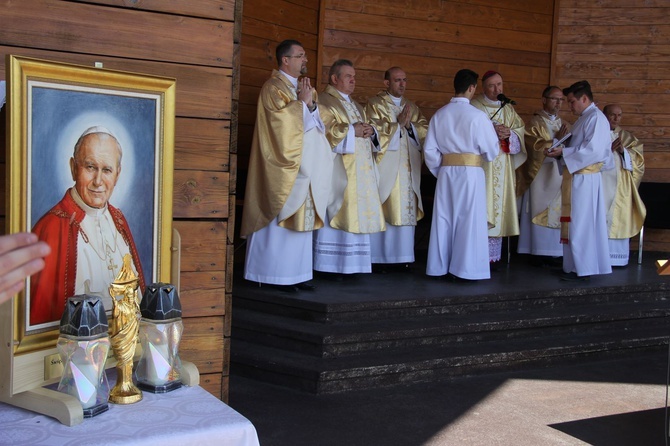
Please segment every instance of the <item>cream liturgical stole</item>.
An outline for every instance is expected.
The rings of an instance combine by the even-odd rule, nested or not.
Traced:
[[[413,226],[417,224],[417,216],[416,212],[417,204],[417,199],[414,192],[411,177],[411,165],[409,155],[409,136],[407,130],[403,128],[399,128],[399,149],[396,151],[387,151],[384,157],[397,157],[399,169],[395,179],[393,187],[383,205],[383,209],[386,220],[390,223],[397,226]],[[402,111],[402,106],[394,104],[390,106],[391,117],[397,122],[397,117]],[[382,183],[386,180],[382,178]]]
[[[618,127],[610,133],[612,142],[620,136],[624,149],[623,154],[613,151],[613,157],[615,168],[602,172],[602,182],[607,210],[607,220],[609,231],[609,239],[625,239],[633,237],[639,233],[646,216],[646,208],[639,195],[638,186],[644,172],[644,160],[642,152],[642,145],[631,135]]]
[[[102,296],[105,309],[111,309],[111,302],[108,292],[109,285],[114,281],[123,264],[123,256],[130,253],[130,249],[121,235],[117,230],[107,206],[101,209],[93,208],[86,205],[73,187],[72,197],[77,204],[86,214],[80,225],[77,244],[77,258],[75,288],[75,295],[87,293],[93,293]]]
[[[504,124],[514,132],[519,139],[514,141],[510,137],[510,153],[507,154],[501,150],[499,154],[492,162],[484,164],[487,188],[488,221],[494,226],[489,230],[489,237],[502,237],[519,235],[518,215],[516,201],[515,170],[526,161],[526,153],[524,145],[524,123],[513,108],[509,106],[504,107],[498,111],[501,104],[497,101],[491,101],[482,95],[470,101],[472,105],[483,111],[496,122]],[[518,140],[519,146],[517,150],[515,147]]]
[[[299,231],[311,231],[323,227],[329,197],[332,172],[332,161],[333,155],[328,141],[325,135],[325,127],[317,111],[306,118],[314,121],[312,127],[303,134],[303,147],[300,168],[292,189],[285,203],[278,216],[279,225]],[[294,99],[297,100],[297,95],[293,90]]]
[[[530,203],[533,223],[538,225],[556,229],[561,227],[560,221],[561,211],[561,192],[562,176],[559,172],[555,161],[547,156],[530,186],[531,193],[530,198]],[[546,112],[541,112],[541,118],[549,138],[553,140],[560,129],[563,121],[559,118],[552,119]]]
[[[378,177],[376,165],[372,156],[372,144],[369,138],[355,137],[355,150],[353,154],[344,154],[340,157],[347,173],[347,182],[341,207],[331,222],[331,227],[354,233],[373,233],[385,231],[385,222],[382,214],[378,188]],[[356,106],[345,99],[340,99],[351,123],[365,122]]]

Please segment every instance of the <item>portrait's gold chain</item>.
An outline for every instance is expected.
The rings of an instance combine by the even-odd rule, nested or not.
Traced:
[[[118,247],[118,231],[113,231],[113,249],[102,234],[101,235],[104,245],[104,251],[105,249],[104,256],[100,254],[94,245],[90,241],[90,239],[81,226],[79,229],[82,232],[84,241],[88,244],[98,257],[109,266],[106,268],[112,271],[119,266],[115,265],[111,254],[115,253]]]

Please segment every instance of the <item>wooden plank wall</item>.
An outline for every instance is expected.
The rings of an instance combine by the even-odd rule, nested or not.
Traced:
[[[468,2],[433,0],[379,0],[373,3],[354,0],[246,0],[243,14],[238,155],[238,189],[243,189],[260,87],[275,66],[274,50],[278,42],[287,38],[302,40],[309,58],[309,77],[318,81],[319,90],[325,88],[329,66],[339,58],[350,58],[356,66],[357,80],[356,99],[363,102],[383,88],[383,71],[394,65],[401,65],[409,75],[407,96],[417,102],[428,118],[451,98],[453,91],[453,76],[457,70],[468,66],[481,74],[490,69],[499,70],[507,79],[505,93],[519,102],[518,111],[527,118],[538,105],[540,93],[549,81],[550,71],[554,1],[550,0],[522,0],[501,5],[496,0],[472,0]]]
[[[106,68],[177,78],[176,109],[174,194],[174,226],[182,235],[181,292],[185,330],[180,355],[197,365],[201,373],[201,385],[217,397],[227,400],[234,219],[235,167],[235,155],[230,153],[235,140],[237,87],[237,60],[242,0],[172,0],[167,2],[160,0],[100,0],[78,1],[46,0],[0,1],[2,24],[0,28],[0,72],[4,78],[6,53],[90,66],[101,61]],[[1,170],[4,175],[4,149]]]
[[[316,85],[319,12],[319,0],[245,0],[241,29],[242,35],[240,65],[240,84],[238,142],[238,163],[240,174],[238,184],[238,196],[243,196],[250,149],[256,116],[257,100],[263,83],[270,77],[272,70],[277,68],[275,50],[278,43],[286,39],[298,40],[304,45],[308,59],[308,75],[312,80],[312,85]]]
[[[354,95],[358,101],[364,102],[383,88],[383,74],[386,69],[395,65],[401,66],[408,75],[407,97],[416,101],[428,119],[440,107],[449,101],[453,93],[453,76],[459,69],[470,68],[481,74],[491,69],[499,71],[505,79],[505,94],[518,102],[517,109],[523,117],[528,117],[538,105],[540,93],[549,80],[550,72],[554,0],[525,0],[502,2],[491,0],[450,1],[446,0],[420,0],[363,2],[356,0],[325,0],[322,79],[325,85],[328,70],[333,61],[343,57],[352,60],[356,68],[357,86]]]
[[[505,2],[494,0],[418,0],[362,2],[358,0],[246,0],[243,22],[242,78],[240,108],[239,167],[241,176],[238,188],[243,188],[259,87],[275,65],[273,51],[277,41],[291,37],[303,40],[310,56],[310,77],[314,78],[314,61],[319,58],[318,87],[324,88],[329,67],[338,58],[351,58],[357,69],[356,99],[363,102],[382,88],[383,70],[393,65],[401,65],[409,75],[407,97],[415,100],[428,118],[451,97],[453,73],[466,66],[482,74],[489,69],[499,70],[505,78],[505,94],[517,101],[517,109],[525,120],[539,107],[541,90],[550,83],[565,86],[582,78],[592,82],[599,106],[616,101],[623,105],[625,126],[644,141],[647,163],[646,182],[670,182],[670,143],[666,124],[669,120],[662,101],[670,92],[670,26],[665,23],[670,11],[666,0],[601,0],[587,4],[578,0],[524,0]],[[670,251],[670,231],[647,228],[646,250]],[[566,106],[563,117],[575,121]]]
[[[576,81],[586,79],[592,84],[595,99],[600,108],[610,103],[619,103],[623,110],[622,126],[637,136],[644,144],[646,167],[643,182],[670,183],[670,114],[666,108],[665,100],[670,100],[670,26],[667,22],[670,12],[670,4],[665,0],[647,0],[640,2],[629,0],[600,0],[596,2],[585,2],[578,0],[559,0],[555,60],[553,74],[554,81],[561,86],[567,86]],[[652,250],[670,252],[670,231],[646,228],[645,235],[645,250]]]

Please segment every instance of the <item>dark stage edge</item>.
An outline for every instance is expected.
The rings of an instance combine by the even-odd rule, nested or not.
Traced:
[[[335,393],[447,379],[453,377],[573,363],[589,359],[626,356],[665,348],[670,330],[669,277],[656,274],[655,261],[669,257],[666,253],[646,252],[641,266],[636,263],[638,253],[632,252],[630,264],[608,275],[594,276],[587,282],[566,282],[559,280],[560,268],[530,266],[526,255],[513,255],[510,264],[501,264],[490,279],[471,283],[453,282],[425,275],[425,256],[420,255],[409,271],[388,269],[387,273],[357,274],[337,283],[317,275],[312,282],[318,289],[313,292],[286,293],[242,279],[243,264],[236,265],[234,286],[231,344],[231,374],[273,383],[313,393]],[[236,261],[244,257],[236,252]]]
[[[260,286],[243,278],[243,264],[236,264],[234,276],[233,295],[273,303],[335,313],[361,310],[367,308],[391,308],[413,303],[422,305],[464,299],[494,300],[506,295],[527,296],[554,296],[595,293],[615,289],[619,292],[664,289],[670,281],[670,276],[661,276],[656,273],[655,260],[670,258],[670,253],[649,252],[644,254],[642,265],[637,265],[637,252],[631,252],[631,261],[627,267],[614,267],[612,274],[593,276],[587,281],[568,282],[560,279],[561,267],[532,267],[529,262],[530,255],[513,254],[510,263],[499,262],[498,270],[491,273],[491,279],[469,282],[451,282],[445,277],[433,277],[425,275],[425,260],[421,259],[410,265],[409,272],[391,268],[387,273],[354,274],[346,276],[342,283],[326,279],[316,271],[312,282],[317,288],[314,292],[285,293],[268,286]]]

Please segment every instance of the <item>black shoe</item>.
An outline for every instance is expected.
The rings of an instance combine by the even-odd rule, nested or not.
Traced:
[[[458,283],[474,283],[478,281],[476,280],[467,279],[456,276],[451,273],[446,274],[446,279],[451,282]]]
[[[319,279],[335,282],[343,282],[345,278],[345,275],[340,273],[335,273],[316,271],[315,274]]]
[[[410,273],[411,275],[412,271],[411,264],[407,263],[408,264],[400,264],[399,268],[399,272],[404,273]]]
[[[388,270],[385,264],[372,264],[371,266],[371,270],[373,274],[384,274],[388,273]]]
[[[562,261],[562,257],[555,257],[535,255],[531,255],[529,260],[529,264],[534,267],[542,267],[549,268],[562,267],[563,262]]]
[[[269,287],[273,288],[276,290],[287,293],[296,293],[300,290],[294,285],[282,285],[270,284]]]
[[[560,280],[565,281],[586,281],[590,280],[590,276],[578,276],[576,272],[565,273],[565,272],[560,275]]]
[[[563,258],[561,257],[549,257],[547,260],[546,264],[551,267],[562,267],[563,263]]]
[[[312,292],[316,290],[316,286],[313,285],[307,282],[301,282],[303,283],[298,283],[294,285],[295,288],[300,291],[305,291]]]

